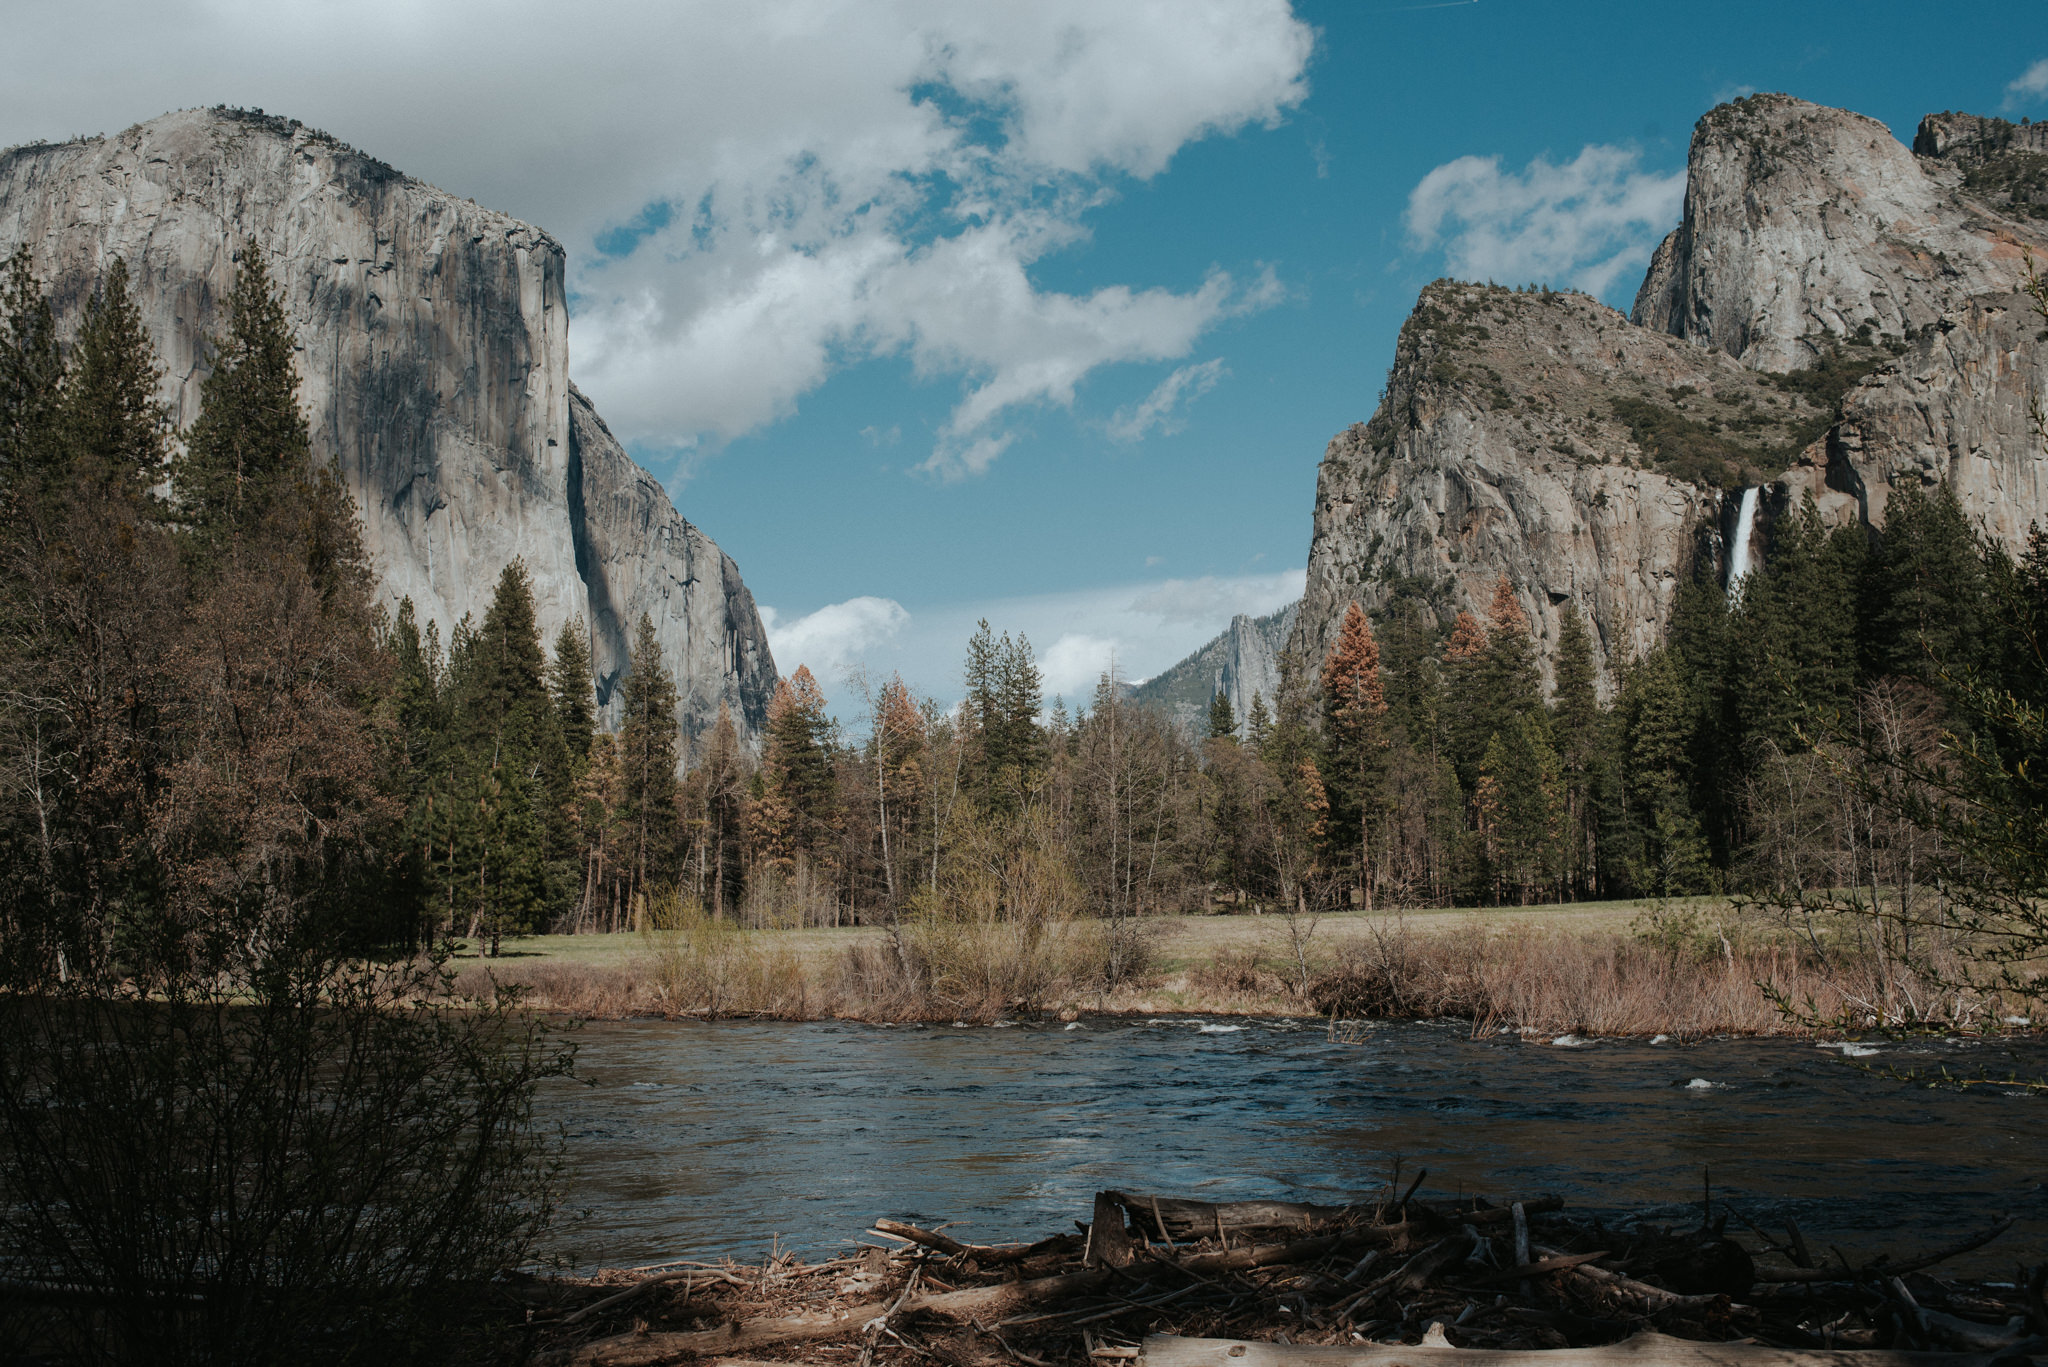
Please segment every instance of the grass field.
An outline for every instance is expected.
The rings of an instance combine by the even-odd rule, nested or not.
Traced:
[[[1640,900],[1550,904],[1526,907],[1393,910],[1369,915],[1359,911],[1326,914],[1316,919],[1311,943],[1319,953],[1331,953],[1367,939],[1394,919],[1411,933],[1432,936],[1493,932],[1518,927],[1597,935],[1625,934],[1654,904]],[[1151,917],[1144,920],[1158,969],[1171,973],[1227,955],[1271,955],[1292,951],[1286,918],[1277,915],[1219,914]],[[506,940],[500,958],[510,964],[557,964],[607,968],[627,966],[645,950],[643,936],[630,933],[603,935],[539,935]],[[872,926],[753,932],[750,937],[791,953],[809,964],[836,958],[851,946],[883,943],[887,930]],[[1667,908],[1693,907],[1710,916],[1727,908],[1726,900],[1718,897],[1673,898],[1657,905]],[[456,957],[470,960],[479,957],[472,948]]]

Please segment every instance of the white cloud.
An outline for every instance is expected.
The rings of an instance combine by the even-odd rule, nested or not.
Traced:
[[[1412,247],[1423,251],[1441,246],[1448,271],[1457,277],[1511,283],[1569,284],[1597,296],[1605,294],[1627,268],[1644,264],[1659,238],[1679,219],[1686,177],[1682,170],[1660,175],[1638,169],[1639,151],[1591,144],[1570,161],[1559,165],[1539,156],[1520,172],[1503,171],[1499,157],[1465,156],[1435,168],[1412,190],[1404,219]]]
[[[574,372],[624,438],[673,448],[750,431],[775,420],[839,366],[869,356],[908,356],[921,375],[958,378],[964,391],[929,465],[944,475],[983,469],[1003,447],[1003,415],[1034,404],[1070,404],[1078,380],[1100,365],[1180,360],[1218,318],[1272,301],[1267,283],[1216,275],[1175,288],[1039,290],[1028,272],[1047,253],[1086,237],[1087,212],[1130,181],[1158,175],[1190,141],[1280,119],[1303,99],[1314,35],[1283,0],[1026,0],[962,5],[950,0],[625,0],[564,14],[551,0],[312,0],[284,7],[253,0],[16,0],[9,10],[10,80],[0,84],[0,143],[117,128],[171,108],[222,102],[265,107],[317,124],[409,172],[541,224],[571,249]]]
[[[1213,388],[1228,373],[1221,357],[1203,362],[1182,366],[1172,372],[1140,403],[1119,409],[1109,420],[1106,430],[1113,440],[1135,443],[1154,430],[1170,435],[1184,427],[1184,409]]]
[[[2005,90],[2004,106],[2009,112],[2048,97],[2048,57],[2035,62],[2019,77],[2008,84]]]
[[[1118,655],[1118,641],[1114,638],[1079,632],[1069,632],[1063,634],[1038,656],[1045,696],[1084,700],[1091,696],[1100,677],[1115,665],[1119,678],[1128,678],[1128,669]]]
[[[827,606],[783,624],[772,606],[760,610],[779,672],[793,674],[799,665],[806,665],[826,684],[851,662],[898,634],[911,615],[894,600],[865,595]]]
[[[864,669],[873,680],[899,673],[912,688],[950,703],[960,697],[962,656],[978,621],[985,618],[995,631],[1028,637],[1042,669],[1047,700],[1058,694],[1084,705],[1113,652],[1120,676],[1135,682],[1171,666],[1223,630],[1236,612],[1265,615],[1300,597],[1306,574],[1300,567],[1283,572],[1158,581],[1056,593],[922,606],[885,629],[828,631],[824,627],[862,614],[842,611],[860,603],[896,605],[885,599],[854,599],[784,625],[770,618],[770,639],[779,669],[791,673],[800,657],[812,665],[834,706],[850,716],[859,704],[842,682],[848,669]],[[822,652],[794,653],[797,627],[819,620],[818,637],[844,643],[821,672]]]
[[[1152,615],[1171,622],[1228,620],[1237,614],[1264,615],[1299,598],[1305,587],[1305,573],[1297,569],[1264,575],[1208,576],[1187,580],[1169,579],[1149,589],[1131,603],[1132,611]]]

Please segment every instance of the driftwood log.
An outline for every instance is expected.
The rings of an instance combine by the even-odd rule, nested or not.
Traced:
[[[1931,1253],[1894,1262],[1834,1255],[1834,1268],[1759,1269],[1706,1210],[1696,1230],[1643,1225],[1621,1231],[1558,1213],[1563,1203],[1548,1196],[1495,1207],[1476,1201],[1418,1200],[1390,1184],[1381,1200],[1341,1206],[1280,1202],[1215,1203],[1102,1191],[1081,1231],[1031,1243],[976,1244],[906,1223],[878,1219],[872,1232],[898,1242],[810,1265],[783,1253],[756,1267],[675,1262],[653,1266],[638,1284],[586,1283],[588,1303],[573,1309],[575,1291],[536,1302],[543,1360],[575,1367],[649,1367],[693,1361],[743,1367],[751,1357],[813,1360],[824,1350],[849,1367],[1148,1367],[1884,1367],[2004,1367],[2046,1347],[2048,1267],[2022,1273],[2019,1282],[1963,1282],[1915,1273],[1990,1242],[2012,1221]],[[1805,1259],[1803,1238],[1782,1245],[1751,1226],[1768,1254]]]
[[[1142,1367],[1990,1367],[1989,1355],[1869,1350],[1792,1350],[1750,1343],[1699,1342],[1645,1332],[1613,1345],[1588,1348],[1501,1350],[1369,1345],[1350,1347],[1295,1346],[1246,1340],[1148,1337],[1136,1362]]]

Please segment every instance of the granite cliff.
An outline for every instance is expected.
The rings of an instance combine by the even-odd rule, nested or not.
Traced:
[[[1133,701],[1165,711],[1176,723],[1193,735],[1206,734],[1210,702],[1220,693],[1229,699],[1242,736],[1254,696],[1263,696],[1271,711],[1278,688],[1278,656],[1292,631],[1299,604],[1291,604],[1278,612],[1256,618],[1238,613],[1223,633],[1181,663],[1129,689]]]
[[[1307,585],[1290,646],[1317,661],[1351,600],[1377,612],[1399,594],[1421,599],[1441,622],[1461,608],[1482,609],[1504,573],[1546,648],[1570,607],[1586,613],[1602,663],[1626,660],[1662,637],[1679,583],[1695,573],[1723,575],[1743,491],[1758,491],[1751,562],[1767,559],[1772,524],[1811,492],[1828,519],[1880,527],[1887,494],[1902,480],[1948,484],[1986,533],[2016,547],[2035,520],[2048,521],[2048,443],[2036,415],[2048,387],[2048,330],[2022,290],[2029,253],[2048,266],[2048,129],[1963,114],[1929,115],[1908,150],[1875,120],[1779,95],[1759,95],[1709,111],[1692,136],[1682,222],[1656,250],[1629,317],[1573,293],[1512,291],[1440,280],[1426,289],[1402,331],[1383,398],[1371,420],[1336,435],[1319,469]]]
[[[355,496],[385,600],[407,597],[445,633],[465,614],[481,616],[504,564],[523,556],[547,638],[577,618],[589,629],[601,705],[613,708],[639,615],[651,614],[679,689],[678,721],[690,739],[709,729],[722,702],[750,737],[760,729],[776,677],[762,622],[732,560],[677,512],[657,480],[632,462],[570,379],[564,249],[541,230],[425,184],[296,122],[233,110],[170,113],[115,136],[0,151],[0,253],[26,244],[67,327],[112,258],[128,261],[136,298],[167,371],[163,393],[181,427],[192,422],[238,250],[252,240],[268,255],[299,343],[302,391],[318,456],[335,464]]]

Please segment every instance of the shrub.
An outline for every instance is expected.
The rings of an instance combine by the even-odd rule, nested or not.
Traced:
[[[532,1119],[535,1084],[568,1069],[569,1051],[504,993],[478,1004],[455,1004],[442,962],[425,958],[386,966],[313,960],[281,966],[273,955],[251,972],[223,971],[146,991],[81,980],[0,996],[0,1267],[38,1311],[13,1327],[84,1359],[172,1364],[444,1359],[481,1282],[530,1260],[552,1214],[556,1144]]]

